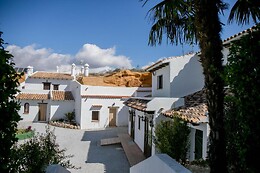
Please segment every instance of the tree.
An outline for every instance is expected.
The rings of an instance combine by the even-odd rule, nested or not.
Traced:
[[[0,172],[11,172],[10,164],[11,158],[11,149],[13,145],[17,140],[15,134],[17,127],[17,123],[20,119],[18,112],[20,108],[19,103],[15,100],[15,96],[19,90],[17,88],[19,84],[18,80],[21,76],[16,73],[12,59],[13,56],[6,51],[3,46],[4,42],[2,38],[2,32],[0,32],[0,117],[1,115],[0,122]]]
[[[189,144],[188,140],[190,132],[190,130],[188,126],[187,127],[187,122],[184,121],[179,118],[173,118],[173,120],[163,121],[156,125],[155,130],[155,135],[156,139],[155,142],[156,146],[160,151],[160,152],[168,154],[170,156],[175,159],[179,162],[185,163],[186,159],[186,155],[188,150],[188,144]]]
[[[149,44],[153,46],[162,42],[163,34],[166,34],[168,40],[171,44],[186,43],[193,43],[194,41],[198,41],[201,52],[200,53],[200,61],[201,61],[205,78],[205,84],[207,101],[209,116],[209,124],[211,129],[209,137],[209,164],[212,173],[222,172],[223,173],[227,172],[226,147],[226,141],[224,125],[224,114],[223,110],[224,106],[224,82],[221,77],[223,73],[223,67],[222,63],[223,59],[222,50],[222,41],[220,35],[221,29],[222,29],[220,20],[218,14],[228,7],[227,5],[220,0],[164,0],[153,7],[149,11],[154,23],[151,29],[149,37]],[[253,8],[242,8],[238,5],[232,9],[233,13],[238,15],[230,15],[230,22],[235,17],[238,22],[247,21],[250,16],[245,11],[245,9],[249,11],[254,19],[259,20],[259,12]],[[259,3],[253,0],[239,0],[238,4],[243,3],[248,4],[255,2],[259,11]],[[145,0],[145,5],[148,0]]]
[[[226,82],[229,87],[230,94],[226,97],[226,105],[225,109],[226,113],[227,143],[227,153],[230,172],[258,172],[260,169],[259,163],[254,159],[256,155],[260,155],[260,137],[259,133],[260,129],[260,88],[259,90],[260,82],[260,51],[259,53],[260,45],[260,28],[255,26],[255,31],[251,32],[237,40],[231,43],[230,53],[228,57],[228,62],[225,69],[226,73],[225,76]]]

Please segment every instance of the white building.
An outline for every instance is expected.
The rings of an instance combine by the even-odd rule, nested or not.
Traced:
[[[134,96],[143,96],[151,94],[151,87],[120,87],[113,85],[109,85],[98,81],[104,81],[101,77],[88,76],[89,72],[88,71],[89,66],[86,64],[82,70],[82,76],[77,76],[75,68],[77,67],[73,63],[71,69],[71,74],[55,72],[33,72],[33,68],[28,65],[25,80],[19,88],[21,91],[16,98],[20,100],[21,108],[19,113],[23,121],[42,121],[46,122],[61,119],[65,119],[65,113],[71,112],[75,111],[75,119],[82,129],[102,128],[112,126],[128,126],[128,108],[122,103],[128,98]],[[80,77],[82,83],[78,82]]]
[[[152,138],[154,126],[160,121],[177,116],[188,122],[191,132],[189,137],[190,145],[187,157],[190,161],[201,158],[206,159],[207,157],[208,143],[210,128],[208,124],[208,109],[206,103],[206,99],[204,87],[204,77],[202,67],[199,61],[199,54],[192,54],[176,57],[172,57],[160,60],[147,68],[146,70],[152,73],[152,98],[131,98],[124,103],[129,107],[129,133],[142,151],[148,158],[151,154],[156,154],[155,146],[154,146]],[[227,57],[229,53],[229,48],[233,41],[238,39],[250,31],[254,31],[256,27],[255,26],[230,37],[223,41],[223,65],[227,64]],[[169,102],[165,103],[166,98],[173,99]],[[157,100],[153,106],[150,106],[153,100]]]
[[[204,85],[204,77],[202,72],[202,68],[197,55],[195,54],[189,54],[184,56],[165,58],[167,59],[160,60],[147,68],[146,70],[152,73],[152,97],[148,98],[132,98],[128,99],[125,103],[130,109],[129,128],[129,133],[133,138],[135,142],[144,153],[147,157],[156,153],[156,149],[152,139],[153,133],[153,128],[159,121],[168,119],[164,112],[177,108],[185,105],[184,96],[191,94],[202,89]],[[192,147],[191,153],[195,151]],[[204,127],[202,129],[208,131]],[[199,128],[196,123],[196,128]],[[194,125],[189,125],[192,127]],[[193,136],[190,138],[194,138]]]

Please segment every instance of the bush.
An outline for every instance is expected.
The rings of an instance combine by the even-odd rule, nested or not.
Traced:
[[[47,125],[46,129],[46,133],[44,134],[39,134],[39,133],[24,143],[14,145],[12,149],[12,168],[12,172],[26,173],[30,173],[34,172],[43,173],[48,165],[55,164],[59,164],[64,167],[67,168],[73,168],[75,169],[76,167],[72,165],[68,159],[74,156],[70,155],[66,156],[65,153],[66,149],[59,149],[59,145],[56,142],[56,136],[54,135],[54,131],[49,130],[51,129]]]
[[[187,126],[187,122],[185,122],[178,118],[173,118],[173,120],[167,121],[163,121],[156,125],[155,130],[155,136],[156,138],[155,143],[157,148],[160,152],[168,154],[170,156],[180,162],[184,163],[186,160],[186,154],[188,150],[188,138],[190,131],[189,127]]]
[[[75,112],[74,111],[72,112],[65,113],[65,116],[67,120],[71,123],[73,122],[74,119],[75,121]]]

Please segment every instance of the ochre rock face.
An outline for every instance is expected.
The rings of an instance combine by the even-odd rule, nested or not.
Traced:
[[[104,83],[111,84],[113,84],[117,86],[136,87],[151,87],[152,83],[152,77],[151,73],[147,72],[135,72],[128,70],[124,70],[117,72],[104,77],[103,79]]]

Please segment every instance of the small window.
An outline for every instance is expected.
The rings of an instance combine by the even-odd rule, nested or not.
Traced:
[[[163,75],[159,75],[161,76],[157,76],[157,89],[162,89],[163,87]]]
[[[24,114],[28,114],[29,112],[29,103],[25,103],[24,106]]]
[[[43,90],[50,90],[50,85],[51,83],[44,82],[43,85]]]
[[[92,121],[99,121],[99,111],[92,111]]]
[[[59,84],[53,84],[53,90],[59,90]]]

